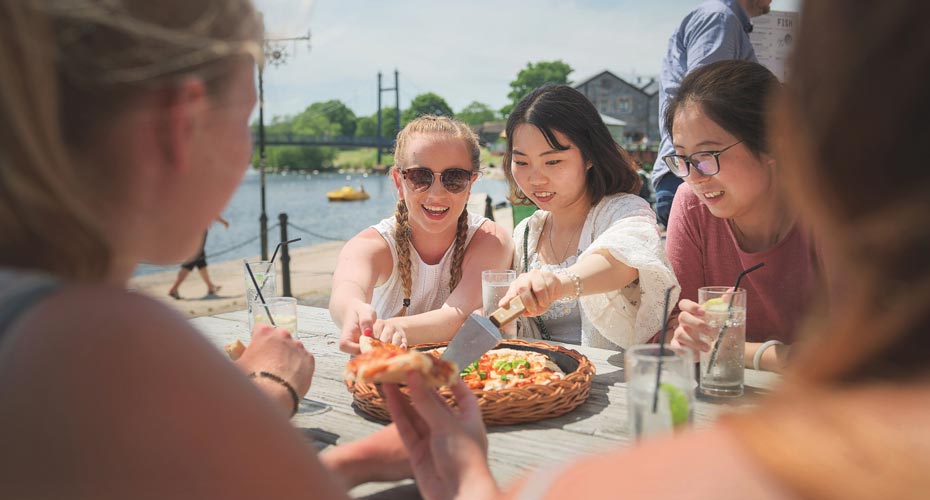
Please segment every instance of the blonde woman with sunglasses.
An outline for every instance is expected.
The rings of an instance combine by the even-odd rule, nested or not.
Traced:
[[[480,153],[477,138],[467,125],[447,117],[423,116],[411,122],[398,134],[394,167],[391,172],[398,194],[397,210],[394,216],[364,230],[349,241],[341,252],[334,275],[330,314],[341,330],[340,348],[347,353],[359,353],[359,337],[366,334],[400,346],[451,339],[468,315],[482,306],[480,274],[482,270],[510,268],[513,246],[509,233],[491,220],[467,212],[466,207],[472,183],[477,179]]]

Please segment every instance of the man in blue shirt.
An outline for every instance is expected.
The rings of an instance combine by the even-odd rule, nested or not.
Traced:
[[[684,77],[698,67],[722,60],[736,59],[758,62],[748,35],[752,30],[751,18],[769,13],[771,0],[707,0],[685,17],[670,38],[660,78],[659,112],[658,116],[661,139],[658,156],[652,174],[652,181],[656,194],[656,211],[659,222],[666,226],[675,192],[682,180],[670,173],[661,157],[676,152],[665,129],[664,113],[668,103],[677,92]]]

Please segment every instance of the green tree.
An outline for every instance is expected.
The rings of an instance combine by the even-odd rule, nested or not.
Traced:
[[[394,138],[399,131],[396,126],[396,119],[397,113],[396,108],[382,108],[382,137]],[[377,134],[377,111],[369,117],[365,117],[358,120],[356,135],[358,137],[375,137]]]
[[[497,117],[497,113],[486,104],[474,101],[460,111],[456,116],[460,120],[472,126],[480,125],[486,122],[495,120]]]
[[[359,117],[356,124],[355,135],[358,137],[375,137],[377,133],[377,118],[376,115],[374,116]]]
[[[339,130],[337,135],[348,136],[354,136],[357,124],[357,118],[354,112],[350,109],[342,102],[338,100],[329,100],[329,101],[313,103],[305,112],[306,113],[324,116],[330,124],[339,124]]]
[[[420,116],[428,114],[452,117],[454,116],[452,109],[443,98],[432,92],[418,95],[411,102],[409,108],[403,111],[402,116],[403,125]]]
[[[526,68],[522,69],[510,84],[511,91],[508,95],[512,102],[501,109],[501,114],[505,117],[509,115],[515,105],[533,90],[546,83],[561,84],[569,84],[568,75],[573,72],[572,67],[560,60],[555,61],[542,61],[535,63],[527,63]]]

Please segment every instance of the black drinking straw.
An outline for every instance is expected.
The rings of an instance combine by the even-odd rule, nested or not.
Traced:
[[[656,381],[653,402],[652,413],[655,414],[657,412],[658,396],[660,388],[662,363],[664,355],[664,348],[670,301],[670,293],[674,287],[670,287],[665,292],[665,304],[662,328],[659,334],[659,343],[660,347],[659,352],[659,359],[657,368]]]
[[[254,275],[247,261],[244,260],[245,266],[253,284],[255,287],[258,296],[268,316],[270,322],[273,326],[277,326],[272,316],[264,298],[261,292],[261,288],[260,288]]]
[[[731,309],[742,278],[746,275],[764,266],[764,263],[760,263],[741,272],[738,276],[731,295],[727,310],[727,318],[724,324],[721,328],[715,341],[708,364],[706,375],[709,375],[712,368],[716,360],[723,336],[729,326],[731,319]]]
[[[270,264],[273,265],[276,256],[282,245],[291,243],[296,242],[301,240],[301,238],[296,238],[282,243],[278,243],[276,247],[270,260]]]

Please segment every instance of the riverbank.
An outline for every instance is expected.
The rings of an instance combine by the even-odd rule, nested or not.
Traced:
[[[220,289],[216,295],[208,295],[206,286],[196,271],[192,272],[178,290],[182,299],[176,300],[168,296],[168,292],[177,276],[177,269],[136,276],[129,281],[130,288],[164,302],[188,317],[197,317],[245,309],[245,293],[244,270],[241,258],[218,262],[210,262],[208,268],[211,279]],[[302,247],[292,248],[290,252],[291,282],[292,293],[300,304],[318,307],[328,307],[332,283],[332,278],[339,252],[344,245],[345,241],[333,241]],[[472,193],[468,203],[468,211],[484,214],[486,193]],[[508,207],[494,210],[494,219],[508,230],[512,231],[512,210]],[[279,260],[278,265],[278,287],[281,292],[283,287]],[[256,260],[260,257],[255,255],[248,260]]]

